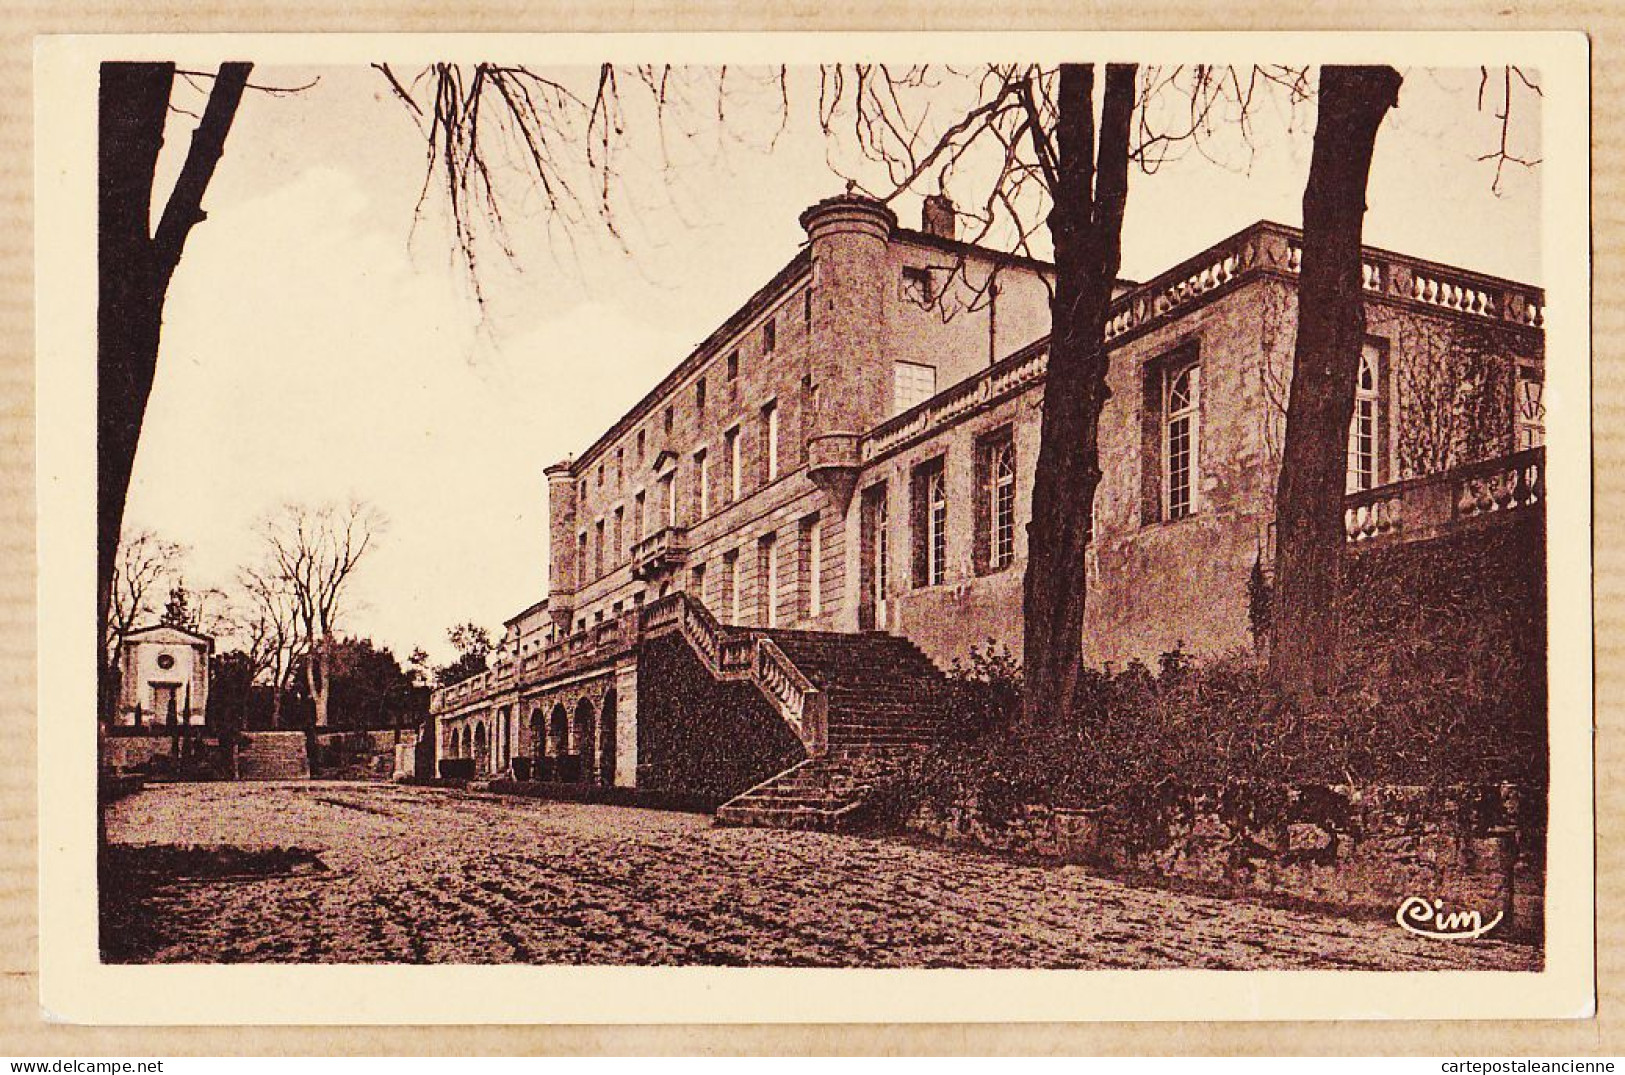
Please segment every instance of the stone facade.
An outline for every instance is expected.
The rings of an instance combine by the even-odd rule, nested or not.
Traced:
[[[568,730],[558,749],[598,781],[626,784],[669,760],[638,756],[649,745],[636,727],[638,612],[675,591],[695,596],[722,624],[846,632],[882,630],[905,635],[942,667],[992,639],[1020,657],[1020,603],[1048,335],[1048,265],[957,242],[940,204],[919,231],[901,228],[888,208],[852,193],[820,202],[801,215],[809,242],[762,289],[581,455],[549,466],[550,594],[511,622],[493,671],[435,695],[442,757],[477,757],[479,772],[501,772],[520,754],[546,758],[556,736],[537,734],[535,717],[596,720],[592,737]],[[1145,283],[1120,283],[1108,327],[1110,397],[1100,420],[1101,485],[1096,498],[1083,652],[1091,664],[1153,659],[1167,649],[1216,654],[1249,645],[1247,584],[1255,563],[1273,561],[1271,522],[1295,323],[1300,241],[1294,229],[1260,222]],[[1538,289],[1371,249],[1365,258],[1369,363],[1350,460],[1351,539],[1396,534],[1400,498],[1380,491],[1539,444],[1543,300]],[[614,763],[602,752],[614,727]]]

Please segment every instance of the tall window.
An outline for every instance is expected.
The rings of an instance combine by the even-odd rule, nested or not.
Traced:
[[[657,509],[661,516],[661,525],[669,527],[675,527],[677,523],[676,496],[676,474],[674,470],[666,472],[659,480],[660,502]]]
[[[861,630],[885,629],[888,622],[887,608],[889,547],[888,520],[888,486],[884,481],[863,490],[860,510],[859,625]]]
[[[1163,460],[1164,518],[1171,520],[1187,517],[1194,512],[1199,460],[1199,366],[1193,363],[1168,369],[1164,376],[1163,409]]]
[[[1009,439],[992,446],[989,470],[991,479],[990,514],[990,567],[994,570],[1002,569],[1013,562],[1015,549],[1015,498],[1016,472],[1014,444]]]
[[[689,591],[694,597],[702,602],[704,601],[704,586],[706,571],[706,566],[703,562],[692,565],[690,572],[690,582]]]
[[[1380,400],[1378,350],[1373,344],[1365,344],[1362,352],[1348,437],[1346,492],[1370,490],[1377,484],[1379,409]]]
[[[947,500],[944,472],[940,468],[933,476],[928,486],[928,558],[927,572],[930,584],[937,585],[945,581],[946,564]]]
[[[772,353],[776,348],[776,324],[774,319],[770,317],[763,325],[763,354]]]
[[[694,461],[696,473],[698,504],[698,518],[703,519],[709,516],[710,509],[710,487],[708,454],[706,449],[702,448],[695,452]]]
[[[729,354],[726,360],[726,377],[730,382],[737,379],[739,371],[739,353],[737,349]]]
[[[634,543],[646,536],[646,493],[640,489],[634,496],[632,527],[632,539]]]
[[[702,414],[705,409],[707,400],[706,385],[705,377],[700,377],[696,383],[695,392],[696,410]]]
[[[914,584],[918,587],[940,584],[946,580],[947,502],[944,459],[939,458],[916,468],[913,478]]]
[[[778,561],[775,534],[769,533],[760,539],[758,546],[758,622],[765,627],[776,627],[778,623]]]
[[[616,562],[621,562],[626,556],[629,550],[626,543],[624,526],[625,516],[625,506],[618,506],[615,510],[613,520],[613,555]]]
[[[901,361],[894,363],[894,385],[893,414],[899,414],[921,403],[935,395],[937,371],[935,366]]]
[[[674,408],[670,406],[665,408],[663,419],[663,429],[666,435],[672,434],[674,427]]]
[[[639,465],[644,461],[645,451],[645,431],[640,429],[637,433],[636,438],[636,458]]]
[[[779,468],[778,445],[778,411],[776,402],[770,402],[761,409],[762,427],[766,473],[766,482],[777,480]]]
[[[817,513],[805,518],[802,523],[802,579],[805,589],[805,602],[803,610],[807,618],[816,618],[822,614],[822,554],[821,520]]]
[[[577,561],[578,585],[589,581],[586,576],[590,568],[588,546],[588,536],[586,530],[578,532],[577,549]]]
[[[876,526],[876,537],[875,550],[876,562],[875,579],[879,600],[884,602],[889,591],[889,501],[882,486],[882,495],[878,501],[875,520]]]
[[[740,500],[742,485],[742,457],[738,426],[724,433],[725,448],[728,456],[730,503]]]
[[[615,459],[615,483],[616,489],[620,487],[624,480],[624,448],[617,448]]]
[[[1542,372],[1540,368],[1521,364],[1517,368],[1515,405],[1516,409],[1516,449],[1521,450],[1544,446],[1544,416]]]
[[[738,551],[734,550],[724,554],[722,565],[722,590],[720,604],[720,611],[730,624],[738,625],[740,617],[738,563]]]
[[[803,293],[803,312],[804,328],[810,335],[812,327],[813,307],[813,294],[810,285]]]
[[[595,542],[595,578],[603,575],[605,560],[605,522],[602,518],[595,522],[594,538]]]

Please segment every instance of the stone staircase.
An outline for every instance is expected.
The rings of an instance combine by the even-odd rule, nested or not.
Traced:
[[[305,733],[300,731],[261,731],[244,733],[245,742],[240,749],[238,757],[239,779],[259,781],[309,779],[310,771]]]
[[[874,786],[912,756],[940,739],[947,714],[947,681],[925,655],[906,639],[879,633],[850,634],[772,630],[763,632],[827,700],[827,749],[739,795],[717,810],[718,824],[832,831],[856,827],[865,820],[864,807]]]

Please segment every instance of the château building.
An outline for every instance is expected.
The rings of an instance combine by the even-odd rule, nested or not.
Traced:
[[[1051,265],[959,241],[947,199],[927,198],[920,230],[902,227],[889,207],[851,192],[810,206],[799,218],[808,240],[778,273],[581,454],[549,466],[549,593],[509,621],[492,670],[434,693],[438,756],[471,759],[476,774],[503,772],[729,798],[784,770],[913,746],[931,735],[933,673],[992,641],[1020,657],[1022,580],[1045,370]],[[1152,659],[1171,648],[1205,655],[1249,647],[1249,579],[1272,561],[1272,518],[1295,330],[1300,237],[1294,229],[1261,221],[1146,282],[1119,281],[1108,326],[1110,396],[1103,413],[1082,653],[1094,665]],[[1347,529],[1352,550],[1432,537],[1541,497],[1542,292],[1536,287],[1369,248],[1363,266],[1368,328],[1348,449]]]

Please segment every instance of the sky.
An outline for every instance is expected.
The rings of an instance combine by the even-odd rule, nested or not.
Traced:
[[[830,156],[850,172],[861,164],[842,143],[832,147],[815,123],[817,75],[793,75],[789,118],[775,139],[777,98],[753,109],[748,85],[719,142],[715,123],[673,130],[667,170],[651,142],[627,156],[622,243],[593,227],[550,228],[517,169],[500,179],[514,196],[507,219],[517,259],[483,261],[484,312],[474,302],[432,189],[424,202],[423,138],[380,74],[365,68],[256,68],[257,85],[314,86],[297,94],[248,93],[169,292],[157,374],[132,478],[126,528],[149,528],[185,546],[188,585],[231,589],[238,569],[260,559],[259,521],[282,504],[364,499],[388,521],[355,576],[343,630],[372,637],[404,656],[420,645],[439,661],[452,656],[445,630],[469,619],[492,628],[546,594],[547,518],[543,468],[586,447],[793,255],[804,238],[795,218],[808,205],[843,188]],[[1509,168],[1493,190],[1494,168],[1475,159],[1496,147],[1500,121],[1476,107],[1478,71],[1407,70],[1399,104],[1379,132],[1365,233],[1368,244],[1539,284],[1540,169]],[[1261,218],[1297,225],[1313,126],[1312,109],[1282,109],[1260,115],[1251,153],[1233,139],[1147,174],[1132,173],[1123,236],[1123,275],[1144,280]],[[193,120],[176,112],[160,168],[160,191],[173,179]],[[1526,103],[1516,133],[1523,154],[1538,157],[1538,117]],[[917,199],[895,203],[904,224],[918,226]],[[179,85],[174,101],[197,112],[202,97]]]

